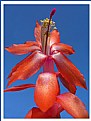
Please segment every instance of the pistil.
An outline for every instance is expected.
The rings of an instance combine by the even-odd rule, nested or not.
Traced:
[[[46,34],[46,38],[45,49],[45,55],[47,53],[46,48],[47,50],[47,42],[49,33],[50,23],[51,20],[53,15],[55,14],[56,10],[55,8],[51,11],[50,16],[48,27]]]

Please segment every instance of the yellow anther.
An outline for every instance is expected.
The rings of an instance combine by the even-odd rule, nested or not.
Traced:
[[[39,21],[43,24],[41,25],[46,28],[47,26],[48,28],[49,20],[47,17],[46,19],[42,20]],[[51,28],[53,26],[55,26],[55,22],[51,20],[50,23]]]
[[[56,26],[55,28],[54,26],[53,30],[57,30]]]
[[[42,20],[40,20],[40,22],[45,22]]]

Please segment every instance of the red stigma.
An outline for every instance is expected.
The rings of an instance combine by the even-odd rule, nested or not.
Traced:
[[[51,11],[50,16],[51,19],[52,17],[55,13],[56,12],[56,8],[55,8]]]

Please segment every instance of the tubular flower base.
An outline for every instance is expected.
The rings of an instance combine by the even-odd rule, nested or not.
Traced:
[[[9,81],[8,80],[7,88],[3,91],[5,92],[12,91],[10,92],[16,91],[20,91],[29,88],[34,88],[34,100],[36,104],[39,107],[35,107],[30,110],[25,117],[26,118],[60,118],[60,113],[64,110],[66,111],[75,118],[88,118],[88,113],[85,108],[84,104],[81,101],[76,95],[75,97],[76,90],[76,86],[79,86],[83,88],[87,89],[86,84],[84,77],[81,73],[76,67],[66,56],[66,55],[70,55],[75,53],[73,47],[62,43],[60,43],[60,35],[58,31],[55,26],[55,22],[53,20],[52,22],[52,17],[55,13],[57,9],[53,9],[51,13],[50,12],[50,17],[43,20],[41,20],[41,26],[37,20],[36,22],[36,26],[34,30],[34,35],[36,40],[35,42],[31,41],[28,41],[23,44],[14,44],[9,47],[4,48],[9,52],[16,55],[21,55],[29,53],[29,55],[23,60],[17,64],[16,65],[11,71],[11,72],[8,77]],[[18,80],[25,80],[35,74],[41,67],[43,67],[43,71],[38,77],[36,84],[25,84],[8,88],[12,83]],[[62,83],[69,91],[68,93],[60,94],[60,85],[59,87],[58,76],[59,78]],[[58,71],[59,72],[55,72],[54,67],[54,63],[56,64]]]

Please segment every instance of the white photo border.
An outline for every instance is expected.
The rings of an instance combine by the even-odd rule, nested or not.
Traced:
[[[91,23],[90,25],[91,18],[91,14],[90,16],[91,12],[91,2],[89,1],[1,1],[1,121],[17,121],[15,120],[20,121],[31,120],[29,119],[16,119],[18,118],[14,119],[11,119],[7,118],[9,119],[4,118],[4,91],[3,93],[4,87],[4,80],[3,82],[4,78],[4,5],[7,4],[22,4],[20,5],[24,4],[28,4],[32,5],[33,4],[37,5],[42,4],[47,4],[51,5],[56,4],[54,5],[59,4],[84,4],[89,5],[89,66],[90,64],[89,73],[89,90],[90,88],[89,92],[90,90],[89,95],[89,119],[84,119],[86,121],[90,120],[89,121],[91,120],[90,118],[91,116],[90,108],[91,110],[91,103],[90,105],[91,100],[90,97],[91,91],[90,87],[91,89],[91,84],[90,82],[91,78],[90,74],[91,76],[90,68],[91,70],[90,59],[91,61],[91,56],[90,54],[91,50],[90,46],[91,48],[91,41],[90,43],[91,39],[91,35],[90,37],[91,33]],[[62,120],[68,121],[69,120],[75,120],[73,119],[61,119]],[[48,120],[61,120],[59,119],[47,119]],[[32,120],[39,120],[41,119],[30,119]],[[76,120],[84,120],[82,119],[75,119]],[[46,119],[42,119],[42,120],[46,120]]]

